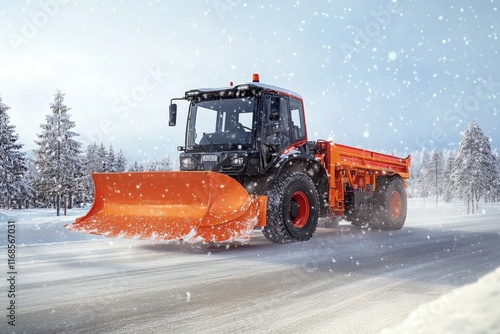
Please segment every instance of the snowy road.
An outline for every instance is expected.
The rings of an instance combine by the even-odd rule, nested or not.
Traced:
[[[271,244],[258,232],[248,244],[227,246],[190,245],[174,243],[164,244],[132,240],[104,239],[62,243],[26,245],[17,249],[18,267],[16,333],[157,333],[310,332],[373,333],[398,324],[416,307],[458,287],[475,281],[480,277],[500,266],[500,207],[483,205],[485,212],[474,216],[463,215],[464,208],[458,205],[421,208],[422,202],[412,202],[407,223],[400,232],[380,232],[353,228],[344,222],[337,228],[320,228],[309,242],[284,245]],[[13,332],[2,320],[0,332]],[[0,250],[6,254],[4,245]]]

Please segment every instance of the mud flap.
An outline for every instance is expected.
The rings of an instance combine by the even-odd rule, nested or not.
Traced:
[[[92,175],[95,188],[95,196],[93,206],[86,215],[66,226],[69,230],[112,237],[132,238],[158,240],[183,240],[189,242],[226,242],[250,239],[255,226],[265,226],[266,206],[267,197],[250,195],[237,181],[225,175],[214,172],[179,172],[96,173]]]

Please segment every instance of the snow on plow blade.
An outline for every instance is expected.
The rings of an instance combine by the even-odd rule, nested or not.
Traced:
[[[93,206],[87,214],[66,227],[70,230],[112,237],[116,237],[161,240],[184,240],[188,242],[221,242],[250,239],[254,226],[265,226],[265,213],[267,197],[250,195],[237,181],[221,173],[201,172],[142,172],[120,173],[96,173],[92,175],[94,181],[95,195]]]

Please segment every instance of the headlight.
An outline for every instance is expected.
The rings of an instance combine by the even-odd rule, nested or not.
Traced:
[[[195,164],[194,160],[190,157],[181,157],[180,160],[180,167],[184,169],[194,169],[195,165]]]
[[[239,166],[244,164],[244,158],[242,157],[233,157],[231,160],[231,164],[234,166]]]

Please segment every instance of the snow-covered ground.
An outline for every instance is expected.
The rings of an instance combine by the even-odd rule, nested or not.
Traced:
[[[498,305],[500,305],[500,267],[496,270],[482,277],[475,283],[458,288],[450,292],[431,302],[425,303],[412,312],[404,322],[394,328],[383,330],[381,334],[423,333],[428,334],[434,333],[438,334],[443,333],[500,333],[500,319]]]
[[[69,232],[63,225],[73,222],[76,217],[83,216],[89,209],[88,207],[83,209],[81,208],[68,210],[66,215],[56,216],[55,210],[43,209],[11,210],[8,211],[0,210],[0,222],[6,222],[11,219],[16,222],[17,245],[21,246],[37,244],[50,244],[64,242],[71,242],[100,239],[104,239],[104,237],[95,236]],[[0,231],[0,246],[6,246],[7,242],[7,231],[5,228]]]
[[[404,322],[390,329],[383,330],[381,334],[424,333],[500,333],[500,319],[498,307],[500,303],[500,266],[493,271],[481,277],[478,281],[453,290],[430,302],[423,304],[411,313]],[[430,215],[439,219],[439,226],[450,224],[456,228],[464,223],[457,223],[463,215],[465,208],[461,203],[439,205],[435,206],[433,200],[410,200],[412,216],[415,220],[420,222],[419,227],[425,222],[430,223],[434,220],[425,219]],[[498,215],[499,205],[487,205],[481,204],[479,214],[475,215],[473,221],[476,225],[475,230],[478,231],[482,229],[481,222],[487,219],[492,215]],[[419,217],[418,212],[422,208],[423,217]],[[496,222],[500,225],[500,220]]]
[[[68,216],[55,217],[54,210],[24,210],[0,211],[0,259],[7,264],[7,220],[16,221],[16,328],[7,324],[6,265],[2,271],[0,305],[5,310],[0,325],[0,333],[103,332],[127,333],[132,332],[251,332],[370,333],[382,331],[386,333],[447,333],[464,332],[499,333],[500,329],[498,310],[500,301],[500,235],[500,204],[480,204],[479,215],[466,215],[463,203],[441,204],[436,207],[432,200],[410,199],[408,221],[401,231],[381,232],[355,228],[342,221],[339,227],[321,227],[309,242],[285,245],[273,245],[257,231],[249,243],[228,245],[197,245],[114,239],[69,232],[63,226],[85,213],[87,209],[70,209]]]

